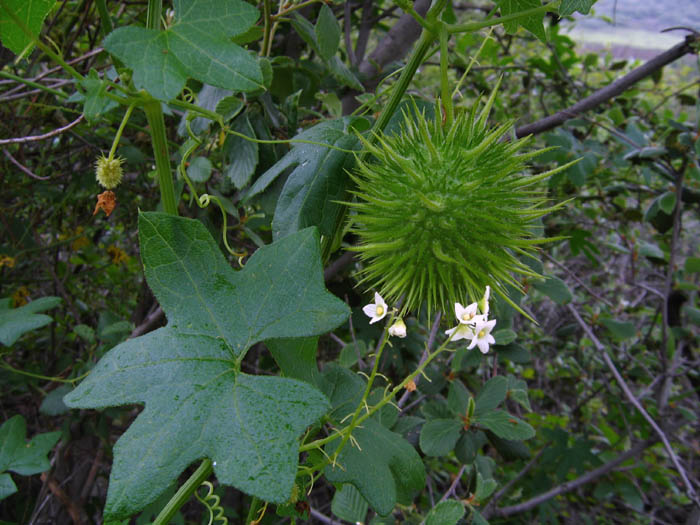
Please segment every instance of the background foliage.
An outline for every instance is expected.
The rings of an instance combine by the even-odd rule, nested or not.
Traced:
[[[356,286],[359,264],[346,249],[358,240],[344,229],[342,202],[351,186],[347,171],[361,145],[355,134],[367,131],[384,109],[421,27],[395,3],[380,1],[253,3],[176,2],[161,13],[168,30],[146,29],[148,3],[81,0],[32,2],[24,12],[15,0],[2,0],[1,7],[15,9],[48,48],[74,67],[77,77],[62,70],[0,11],[0,176],[3,180],[0,250],[0,519],[13,523],[98,523],[106,513],[138,514],[136,523],[151,522],[204,455],[217,462],[213,490],[231,523],[243,523],[258,503],[248,493],[272,501],[262,523],[344,520],[376,523],[543,522],[693,523],[699,512],[691,500],[700,488],[698,339],[700,259],[697,236],[700,193],[697,57],[660,69],[550,130],[534,129],[536,147],[555,147],[528,164],[535,174],[581,159],[545,183],[548,199],[569,204],[542,219],[541,234],[564,239],[538,248],[541,261],[528,262],[545,279],[521,278],[525,293],[511,296],[536,325],[502,302],[495,302],[496,342],[487,356],[461,348],[432,360],[412,394],[405,390],[363,422],[339,456],[345,471],[326,466],[307,498],[308,476],[295,477],[297,438],[323,415],[326,429],[347,423],[362,395],[381,333],[360,311],[374,292]],[[474,32],[456,33],[449,42],[449,78],[457,110],[470,108],[502,79],[490,117],[493,125],[516,119],[516,133],[626,77],[636,64],[579,48],[561,29],[562,19],[553,13]],[[211,433],[207,453],[187,449],[177,463],[167,456],[168,477],[141,477],[124,485],[131,507],[106,507],[108,479],[136,469],[153,430],[165,427],[157,417],[194,391],[207,359],[228,360],[218,384],[203,399],[211,412],[185,407],[191,418],[217,413],[202,427]],[[95,159],[110,149],[124,114],[115,85],[131,83],[160,100],[172,166],[181,165],[173,185],[185,226],[173,227],[161,201],[151,135],[155,126],[152,114],[134,110],[115,152],[126,160],[113,214],[95,213]],[[274,451],[272,479],[293,485],[292,495],[255,492],[263,477],[240,483],[252,468],[214,447],[235,446],[219,438],[245,432],[226,420],[231,408],[216,403],[233,383],[257,425],[251,444],[287,425],[287,443]],[[438,347],[451,324],[451,311],[436,319],[421,311],[406,320],[408,335],[386,347],[377,368],[394,386],[415,371],[427,348]],[[201,353],[201,363],[167,364],[149,395],[160,408],[138,406],[146,381],[119,369],[130,359],[156,360],[178,346]],[[441,18],[448,24],[482,21],[496,6],[502,16],[540,5],[540,1],[450,2]],[[439,54],[430,52],[407,93],[429,116],[440,90]],[[175,514],[174,523],[208,522],[207,507],[193,499]],[[301,451],[301,468],[320,464],[337,449],[337,441]],[[218,319],[246,320],[218,333],[183,296],[194,297]],[[170,260],[148,243],[180,233]],[[153,273],[153,267],[181,264],[192,277],[190,291],[177,273]],[[113,383],[86,381],[74,388],[92,370],[114,370]],[[265,323],[290,304],[305,305],[272,329]],[[190,103],[216,115],[234,135],[210,120],[187,112]],[[233,284],[252,272],[265,278],[231,295]],[[590,9],[591,0],[562,4],[560,16]],[[183,450],[192,437],[174,433],[182,442],[166,443],[164,451]],[[260,398],[275,390],[294,410]],[[200,208],[194,193],[212,195],[211,206]],[[212,282],[218,268],[231,275],[229,283]],[[91,388],[96,397],[81,405],[78,398]],[[399,132],[397,117],[388,123],[387,133]],[[195,54],[187,41],[205,42]],[[68,406],[102,407],[98,410],[69,410]],[[384,382],[368,403],[380,401]],[[429,1],[412,5],[424,15]]]

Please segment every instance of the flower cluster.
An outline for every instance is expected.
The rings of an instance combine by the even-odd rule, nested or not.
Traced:
[[[362,311],[370,318],[370,324],[377,322],[384,318],[390,310],[380,294],[375,292],[374,302],[364,306]],[[406,326],[403,320],[398,316],[388,331],[390,336],[402,338],[406,338]]]
[[[473,349],[476,345],[484,355],[489,351],[489,345],[494,344],[495,340],[491,333],[496,323],[496,319],[488,320],[489,307],[488,303],[490,294],[490,287],[487,286],[483,297],[479,302],[475,302],[465,307],[459,303],[455,303],[455,314],[459,323],[457,326],[445,332],[449,337],[451,341],[456,341],[462,339],[467,339],[471,341],[467,349]]]

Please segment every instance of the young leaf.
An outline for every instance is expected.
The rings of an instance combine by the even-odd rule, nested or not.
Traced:
[[[21,307],[13,309],[0,307],[0,343],[6,346],[10,346],[20,337],[27,332],[45,326],[51,322],[52,318],[46,315],[36,314],[38,312],[54,308],[62,301],[59,297],[45,297],[33,301]]]
[[[17,16],[27,27],[35,37],[39,34],[43,21],[46,16],[56,4],[55,0],[35,0],[31,1],[23,0],[4,0],[4,6]],[[2,7],[0,7],[0,42],[12,51],[17,55],[21,55],[26,50],[30,50],[33,46],[33,40],[27,35],[22,30]]]
[[[494,409],[505,400],[507,392],[507,379],[503,376],[495,376],[485,383],[475,400],[475,416]]]
[[[619,340],[630,339],[636,335],[636,328],[635,324],[627,321],[619,321],[614,319],[602,318],[601,322],[613,335],[615,339]]]
[[[347,306],[324,290],[317,233],[310,228],[257,251],[239,273],[232,270],[204,225],[197,221],[159,213],[141,213],[138,220],[142,259],[147,281],[168,318],[168,325],[144,336],[129,340],[107,352],[88,377],[64,399],[69,407],[94,408],[135,403],[145,404],[145,409],[116,444],[105,513],[110,520],[127,517],[153,501],[191,463],[206,456],[214,462],[214,472],[221,483],[231,485],[267,501],[281,503],[289,498],[297,470],[299,434],[328,410],[327,398],[309,384],[288,378],[251,376],[240,372],[240,364],[251,345],[271,338],[312,336],[329,331],[348,318]]]
[[[551,276],[546,276],[546,280],[542,282],[535,281],[532,286],[538,291],[551,299],[558,304],[567,304],[572,300],[573,296],[565,282],[558,278],[550,275]]]
[[[574,11],[578,11],[583,14],[588,14],[592,6],[597,0],[562,0],[561,4],[559,8],[559,12],[560,16],[568,16],[574,13]]]
[[[505,29],[509,34],[517,31],[518,26],[522,26],[533,34],[544,43],[546,41],[546,37],[543,24],[544,12],[539,14],[527,16],[514,21],[507,22],[503,24]],[[506,16],[541,6],[540,0],[495,0],[500,9],[503,16]]]
[[[364,422],[353,431],[353,442],[346,444],[334,465],[327,466],[324,473],[331,483],[350,483],[356,488],[374,510],[382,515],[386,515],[393,509],[397,502],[408,504],[416,491],[421,489],[425,482],[425,470],[422,460],[413,447],[398,434],[387,429],[376,415]],[[339,366],[331,364],[324,369],[322,380],[324,392],[331,401],[333,409],[329,417],[338,423],[355,410],[362,396],[366,383],[361,377]],[[331,458],[339,444],[339,439],[328,444],[325,449],[326,454]]]
[[[531,411],[531,407],[529,402],[527,384],[525,380],[517,379],[514,375],[510,374],[506,377],[508,382],[507,389],[507,395],[509,398],[523,406],[526,410]]]
[[[158,31],[135,26],[122,27],[110,33],[103,43],[104,47],[132,69],[134,85],[138,89],[145,89],[155,98],[166,101],[172,99],[180,93],[188,76],[209,84],[234,91],[251,91],[264,88],[262,73],[257,61],[246,50],[231,42],[230,38],[245,32],[254,24],[260,14],[256,8],[241,0],[175,0],[176,23],[166,30]]]
[[[324,60],[330,60],[337,52],[340,41],[341,32],[340,27],[332,11],[327,5],[323,4],[320,10],[318,19],[314,29],[319,53]]]
[[[85,91],[83,106],[83,113],[88,123],[94,123],[103,114],[118,106],[117,102],[109,98],[105,94],[107,85],[105,81],[99,78],[97,71],[92,68],[80,84]]]
[[[268,340],[265,344],[280,368],[284,376],[305,381],[313,385],[318,385],[319,378],[319,374],[316,357],[318,345],[318,337],[309,337],[307,338],[292,338],[272,339]]]
[[[456,500],[447,500],[439,503],[430,511],[425,520],[425,525],[456,525],[459,520],[464,516],[465,512],[463,504]]]
[[[234,135],[228,135],[224,144],[224,153],[227,165],[224,169],[224,172],[238,190],[248,185],[252,176],[255,172],[259,159],[259,155],[258,144]],[[236,118],[232,126],[232,130],[254,139],[255,133],[246,114],[243,114]]]
[[[493,478],[489,478],[485,479],[481,474],[477,472],[477,482],[475,496],[475,500],[479,502],[483,501],[491,495],[497,486],[497,482]]]
[[[330,483],[352,483],[378,514],[383,515],[389,514],[397,503],[409,504],[415,492],[423,488],[425,483],[425,471],[423,462],[413,447],[399,435],[391,431],[372,419],[368,419],[353,431],[353,437],[356,441],[357,447],[348,443],[341,452],[335,465],[329,465],[324,472]],[[331,457],[339,443],[339,439],[326,446],[325,452]]]
[[[345,117],[340,119],[323,122],[301,133],[294,139],[316,142],[320,144],[296,143],[290,151],[255,182],[246,196],[248,199],[262,192],[286,169],[294,167],[285,184],[278,200],[273,221],[273,235],[276,240],[306,227],[314,225],[318,227],[322,235],[332,235],[342,206],[336,202],[343,198],[347,187],[347,170],[354,160],[351,154],[326,147],[325,144],[351,150],[358,148],[358,141],[350,130],[367,125],[367,120],[361,117]]]
[[[24,418],[20,415],[15,415],[0,426],[0,473],[7,471],[12,471],[25,476],[39,473],[48,470],[50,465],[47,455],[61,436],[61,432],[53,432],[36,435],[28,444],[26,440],[26,424]],[[16,492],[16,487],[9,474],[0,474],[0,500]]]
[[[420,437],[420,446],[422,451],[429,456],[444,456],[450,453],[454,448],[460,435],[463,426],[460,421],[453,419],[433,419],[424,424],[421,430]]]
[[[490,430],[499,437],[509,440],[525,440],[534,437],[535,431],[530,425],[519,419],[501,410],[493,410],[482,414],[476,418],[476,422],[483,427]]]
[[[210,159],[199,156],[192,159],[189,166],[187,168],[187,174],[192,181],[201,183],[205,182],[210,178],[212,170],[212,165]]]
[[[331,508],[333,514],[339,518],[352,523],[364,523],[368,508],[368,503],[354,486],[350,484],[344,484],[340,489],[336,491],[333,497]]]

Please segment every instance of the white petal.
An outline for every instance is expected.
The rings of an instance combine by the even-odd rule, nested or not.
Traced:
[[[478,347],[482,354],[484,354],[488,353],[489,349],[489,344],[483,339],[479,339],[477,342]]]
[[[386,306],[387,306],[385,302],[379,293],[375,292],[375,304],[378,306],[383,306],[386,311]]]
[[[365,306],[364,306],[362,310],[368,317],[375,317],[376,315],[376,305],[374,304],[369,304]]]

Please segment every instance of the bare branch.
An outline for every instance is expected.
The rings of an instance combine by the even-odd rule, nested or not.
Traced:
[[[483,516],[487,519],[494,516],[499,517],[505,517],[528,511],[549,500],[561,494],[569,492],[583,485],[591,482],[608,473],[627,460],[636,456],[646,449],[659,441],[658,437],[654,436],[633,446],[628,450],[607,463],[573,480],[559,485],[548,491],[522,503],[513,506],[505,507],[483,512]]]
[[[44,177],[35,174],[30,170],[17,161],[10,153],[7,149],[3,148],[3,152],[8,159],[17,167],[23,172],[32,178],[39,180],[45,181],[51,179],[48,176]]]
[[[693,43],[700,41],[699,37],[695,35],[690,35],[685,38],[684,42],[680,43],[665,51],[629,73],[597,91],[570,107],[538,121],[516,129],[516,136],[521,137],[533,134],[537,134],[554,128],[584,112],[594,108],[622,93],[636,83],[672,62],[687,54],[694,53]]]
[[[30,136],[0,140],[0,145],[8,144],[25,143],[35,141],[39,141],[51,138],[71,129],[83,120],[83,115],[81,114],[77,119],[65,126],[56,129],[41,135]]]
[[[597,338],[589,326],[581,317],[576,309],[570,303],[567,307],[587,335],[591,339],[618,383],[623,392],[630,402],[650,425],[659,437],[663,444],[675,468],[681,477],[686,488],[686,492],[689,498],[700,508],[700,501],[695,490],[664,432],[660,427],[648,413],[636,398],[615,366],[602,343]]]

